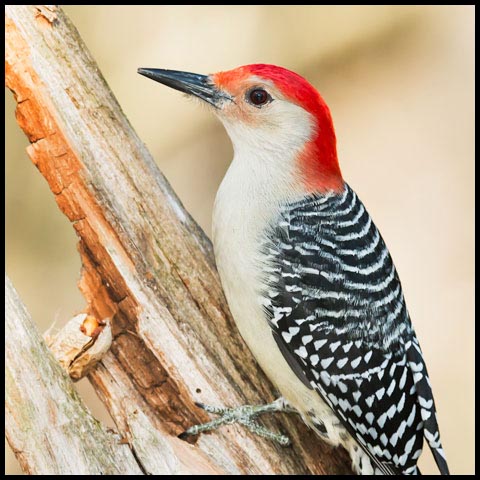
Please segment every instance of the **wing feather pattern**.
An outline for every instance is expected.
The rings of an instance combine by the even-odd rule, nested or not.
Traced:
[[[265,248],[268,259],[269,278],[265,280],[265,306],[275,339],[286,359],[299,378],[320,394],[382,473],[419,473],[416,466],[425,435],[442,473],[449,473],[440,442],[433,397],[421,351],[408,315],[399,279],[386,245],[363,205],[347,184],[342,195],[331,194],[307,198],[284,209],[278,222],[269,233]]]

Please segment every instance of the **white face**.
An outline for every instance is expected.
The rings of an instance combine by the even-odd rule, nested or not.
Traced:
[[[251,76],[246,80],[226,89],[227,93],[233,97],[233,101],[225,100],[215,112],[224,125],[232,141],[236,154],[243,155],[247,153],[253,156],[274,158],[283,164],[287,159],[293,161],[305,144],[311,139],[315,122],[312,115],[302,108],[284,97],[273,84],[257,77]]]

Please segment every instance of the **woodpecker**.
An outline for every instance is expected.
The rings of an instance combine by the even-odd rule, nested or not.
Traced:
[[[417,465],[425,436],[441,474],[450,474],[442,447],[433,396],[424,359],[406,307],[399,277],[384,241],[361,200],[343,179],[337,158],[336,138],[329,108],[315,88],[298,74],[281,67],[265,64],[253,64],[209,75],[161,69],[138,69],[140,74],[207,102],[224,125],[234,146],[234,158],[217,192],[213,216],[213,243],[217,266],[230,309],[241,334],[262,368],[284,397],[261,412],[293,408],[318,435],[332,445],[343,445],[351,455],[353,469],[360,474],[420,474]],[[217,425],[231,420],[238,411],[238,420],[260,434],[274,438],[252,420],[258,413],[253,406],[249,410],[205,407],[209,412],[222,414],[224,418],[210,423]],[[211,425],[189,429],[194,434],[209,429]]]

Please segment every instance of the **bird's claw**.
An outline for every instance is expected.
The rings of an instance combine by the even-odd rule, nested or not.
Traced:
[[[287,436],[273,432],[255,422],[254,419],[258,416],[264,413],[283,411],[287,409],[284,399],[279,399],[270,404],[264,405],[246,405],[234,408],[209,406],[199,402],[195,402],[195,405],[209,413],[214,414],[220,417],[204,424],[195,425],[189,428],[178,437],[182,439],[189,435],[195,435],[216,429],[223,425],[227,425],[237,423],[241,424],[248,428],[252,433],[276,442],[283,446],[289,446],[290,440]]]

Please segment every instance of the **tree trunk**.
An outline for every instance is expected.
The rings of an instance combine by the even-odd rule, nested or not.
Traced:
[[[6,6],[6,83],[17,99],[17,121],[30,140],[28,154],[49,184],[59,207],[71,222],[79,238],[79,251],[83,265],[80,288],[87,302],[86,313],[100,319],[110,317],[113,341],[109,351],[88,376],[117,424],[118,431],[145,465],[157,455],[156,449],[174,450],[187,443],[175,437],[191,425],[208,421],[208,415],[194,405],[195,401],[216,405],[235,405],[270,402],[276,396],[273,387],[260,369],[239,335],[228,309],[215,267],[210,241],[185,210],[124,115],[76,30],[59,7],[53,6]],[[294,447],[284,448],[255,436],[235,425],[198,437],[189,452],[191,460],[209,457],[212,470],[243,474],[330,474],[351,473],[346,452],[328,447],[294,415],[281,415],[273,419],[261,418],[269,428],[288,433]],[[136,436],[147,429],[152,442],[135,443]],[[86,442],[96,446],[97,439],[93,437]]]

